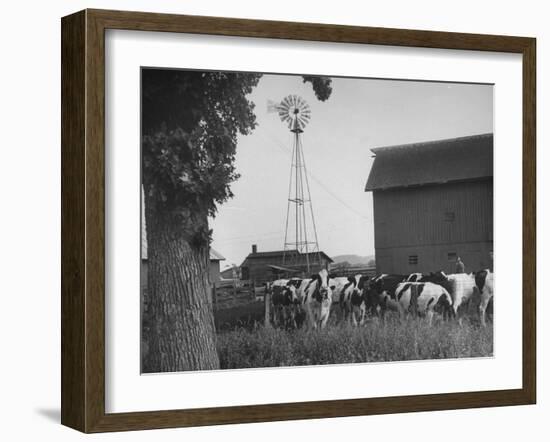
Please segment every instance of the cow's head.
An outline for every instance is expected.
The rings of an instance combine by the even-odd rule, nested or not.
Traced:
[[[287,305],[294,304],[299,304],[300,302],[298,298],[298,295],[296,285],[290,281],[289,281],[283,290],[283,295],[285,300],[285,304]]]
[[[364,294],[367,289],[369,278],[370,277],[366,276],[356,275],[355,277],[350,279],[349,281],[351,284],[348,288],[349,293],[349,297],[353,305],[360,305],[363,301]]]
[[[370,279],[368,276],[364,275],[362,276],[360,276],[359,279],[357,286],[358,290],[362,291],[367,288],[367,287],[369,283]]]
[[[332,290],[334,290],[335,286],[329,286],[328,272],[325,268],[316,275],[317,279],[317,286],[316,291],[318,294],[317,300],[320,302],[326,301],[332,298]]]

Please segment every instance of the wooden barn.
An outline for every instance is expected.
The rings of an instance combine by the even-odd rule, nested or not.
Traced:
[[[324,268],[328,270],[329,264],[333,262],[331,258],[323,252],[316,252],[307,254],[296,251],[276,251],[258,252],[256,245],[253,245],[251,253],[244,260],[240,267],[241,273],[241,279],[253,281],[254,285],[259,285],[278,278],[285,278],[294,276],[299,277],[309,276],[307,269],[307,261],[309,257],[310,267],[309,273],[315,273]],[[292,265],[288,264],[292,261]]]
[[[442,270],[451,273],[455,272],[457,256],[462,259],[466,272],[492,267],[493,241],[493,133],[465,137],[404,145],[374,148],[375,159],[366,184],[366,190],[373,193],[376,264],[378,273],[397,273],[404,274]]]

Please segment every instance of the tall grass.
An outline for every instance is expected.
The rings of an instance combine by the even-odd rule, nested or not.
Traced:
[[[364,362],[396,361],[493,356],[493,331],[491,326],[483,328],[478,325],[467,322],[460,326],[457,322],[440,322],[430,327],[424,320],[394,321],[383,322],[375,320],[362,327],[352,327],[347,324],[332,325],[322,330],[287,330],[257,326],[253,329],[238,328],[218,334],[218,351],[222,369],[337,364]]]

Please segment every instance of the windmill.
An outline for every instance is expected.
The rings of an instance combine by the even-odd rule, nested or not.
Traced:
[[[268,112],[276,112],[283,123],[285,123],[293,134],[291,166],[285,229],[283,264],[292,265],[299,265],[304,263],[300,255],[305,256],[305,262],[308,274],[311,270],[311,266],[321,265],[321,260],[306,165],[303,151],[301,134],[302,134],[311,117],[311,111],[306,101],[297,95],[288,95],[279,103],[268,101]]]

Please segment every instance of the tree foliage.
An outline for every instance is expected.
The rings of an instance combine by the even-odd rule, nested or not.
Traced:
[[[249,73],[190,71],[175,70],[143,69],[142,74],[142,166],[143,182],[148,201],[154,201],[158,210],[176,210],[183,208],[211,215],[215,214],[217,205],[222,203],[232,196],[230,184],[238,178],[234,164],[238,134],[247,135],[256,127],[254,105],[247,97],[261,78],[261,74]],[[312,84],[316,96],[323,101],[329,98],[331,91],[331,78],[304,76],[303,80]],[[204,226],[197,226],[198,240],[207,239],[208,235]]]
[[[235,148],[238,134],[248,134],[255,126],[254,104],[247,100],[246,95],[250,93],[261,76],[250,74],[145,69],[143,73],[143,141],[142,145],[143,167],[143,180],[147,191],[169,208],[182,205],[204,209],[212,215],[215,210],[215,204],[223,202],[232,195],[228,184],[237,178],[234,166]]]
[[[306,83],[308,82],[312,84],[312,87],[317,98],[321,101],[326,101],[330,96],[332,92],[331,79],[328,77],[317,76],[313,76],[303,75],[303,82]]]

